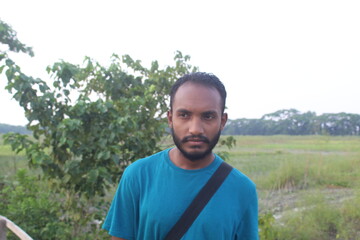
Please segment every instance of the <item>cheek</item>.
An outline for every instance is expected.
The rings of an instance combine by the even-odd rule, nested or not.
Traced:
[[[206,124],[204,125],[204,129],[206,134],[211,135],[217,134],[222,127],[222,125],[217,122],[216,123]]]
[[[186,124],[184,123],[175,123],[173,122],[171,127],[178,133],[182,132],[186,130]]]
[[[212,133],[216,135],[217,134],[223,130],[224,129],[224,125],[221,123],[219,124],[217,124],[217,125],[213,127]]]

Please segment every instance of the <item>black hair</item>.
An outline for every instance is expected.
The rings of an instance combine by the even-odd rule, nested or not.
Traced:
[[[173,103],[175,95],[180,86],[187,82],[190,82],[203,85],[209,87],[215,88],[219,93],[221,97],[222,103],[222,113],[224,113],[227,93],[223,84],[214,74],[202,72],[193,72],[195,73],[190,73],[183,76],[178,79],[173,85],[170,91],[170,110],[172,110]]]

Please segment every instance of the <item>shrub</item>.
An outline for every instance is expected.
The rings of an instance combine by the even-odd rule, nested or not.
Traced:
[[[273,215],[274,214],[267,212],[269,213],[266,213],[259,215],[259,236],[261,240],[276,240],[277,238],[277,232],[274,227],[275,219]]]
[[[105,239],[105,231],[100,230],[98,224],[96,225],[93,220],[102,219],[105,211],[95,206],[103,203],[99,201],[85,202],[84,199],[67,199],[65,194],[61,192],[51,192],[49,186],[49,182],[38,177],[28,175],[27,170],[19,170],[16,175],[16,180],[14,184],[6,184],[0,191],[0,197],[2,200],[0,203],[0,214],[8,218],[16,224],[33,238],[39,240],[98,239]],[[11,234],[9,234],[9,239],[19,240]],[[95,205],[90,207],[90,203]]]
[[[13,185],[7,185],[1,190],[0,195],[3,200],[0,204],[1,214],[11,220],[31,236],[35,239],[55,239],[55,236],[59,236],[66,235],[66,226],[64,222],[59,221],[59,215],[61,212],[61,202],[56,199],[53,194],[46,189],[46,184],[36,177],[27,175],[26,170],[19,170],[16,175],[16,179],[17,183]],[[65,238],[56,238],[60,240]]]

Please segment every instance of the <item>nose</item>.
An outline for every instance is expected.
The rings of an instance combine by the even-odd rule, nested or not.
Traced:
[[[201,135],[205,132],[204,131],[201,119],[195,118],[194,118],[190,121],[189,132],[192,135]]]

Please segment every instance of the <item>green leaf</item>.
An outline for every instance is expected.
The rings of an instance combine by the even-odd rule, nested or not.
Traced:
[[[91,184],[95,183],[99,175],[99,171],[97,169],[93,169],[88,173],[87,178],[88,182],[93,183]]]
[[[166,66],[163,70],[155,60],[150,70],[141,65],[141,61],[133,59],[127,55],[121,57],[113,55],[110,66],[103,66],[93,60],[86,58],[83,67],[62,61],[47,67],[47,72],[51,75],[53,88],[49,88],[45,81],[38,79],[34,79],[21,72],[19,67],[10,60],[6,61],[8,68],[6,72],[8,79],[7,89],[14,92],[13,96],[23,108],[33,134],[33,142],[19,138],[12,141],[13,147],[19,151],[25,150],[29,163],[35,166],[41,165],[44,176],[57,182],[61,188],[67,191],[73,191],[80,196],[91,198],[98,194],[103,195],[109,183],[116,183],[122,171],[124,166],[137,159],[155,152],[159,150],[160,138],[166,134],[163,122],[167,108],[167,95],[172,84],[178,76],[192,69],[185,58],[180,54],[173,66]]]
[[[66,96],[68,96],[70,93],[70,91],[66,89],[64,89],[63,92],[65,95]]]

